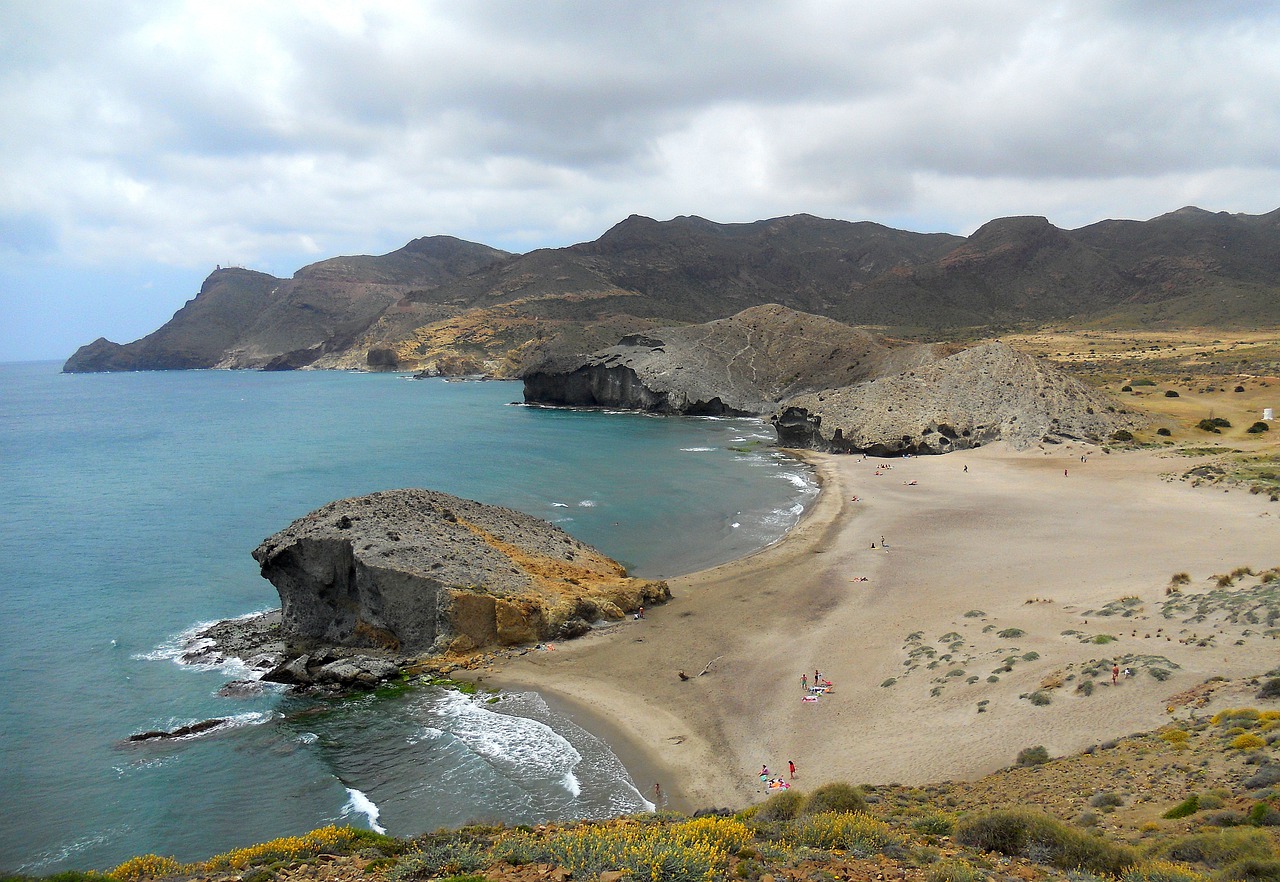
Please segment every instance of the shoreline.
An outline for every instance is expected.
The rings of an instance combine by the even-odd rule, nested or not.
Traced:
[[[489,685],[529,689],[574,705],[613,749],[661,775],[671,803],[691,808],[748,804],[763,797],[755,773],[764,762],[775,772],[796,760],[798,788],[834,781],[885,783],[972,779],[1012,764],[1019,749],[1038,743],[1065,754],[1200,710],[1174,698],[1215,675],[1238,681],[1275,667],[1273,639],[1227,621],[1225,611],[1198,626],[1162,616],[1171,573],[1190,571],[1189,597],[1210,590],[1215,574],[1280,564],[1280,508],[1247,491],[1198,488],[1162,477],[1186,467],[1159,451],[1107,453],[1094,444],[1072,442],[1015,452],[1002,443],[940,456],[879,460],[803,452],[819,477],[820,493],[798,524],[781,540],[734,561],[669,580],[673,598],[640,621],[558,646],[557,651],[497,661],[483,677]],[[834,693],[802,705],[799,674],[817,667],[837,684]],[[1121,659],[1136,675],[1113,684],[1104,672]],[[1052,707],[1025,700],[1039,689]]]
[[[637,733],[636,726],[644,715],[620,714],[617,700],[601,701],[590,692],[550,681],[522,668],[545,668],[530,655],[498,660],[475,680],[505,690],[535,691],[551,706],[567,709],[566,715],[607,744],[623,764],[643,796],[653,802],[652,783],[661,783],[664,799],[663,808],[689,812],[714,805],[733,804],[731,799],[706,801],[711,792],[701,785],[690,786],[691,772],[687,766],[673,761],[669,749],[686,747],[687,736],[670,736],[667,754]],[[760,563],[780,554],[787,559],[804,553],[842,519],[846,489],[832,455],[801,449],[787,449],[783,451],[810,466],[819,490],[794,527],[778,540],[731,561],[667,579],[673,590],[673,599],[649,612],[645,624],[661,610],[669,610],[676,598],[675,585],[695,590],[702,582],[750,573],[757,565],[777,565]],[[595,632],[557,646],[560,659],[600,640],[620,640],[625,625]],[[699,752],[708,757],[714,757],[714,744],[698,744]],[[701,676],[696,669],[685,672],[692,678]]]

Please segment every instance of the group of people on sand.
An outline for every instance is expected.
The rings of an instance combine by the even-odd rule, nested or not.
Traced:
[[[822,676],[819,670],[815,669],[812,682],[810,683],[807,672],[802,673],[801,681],[804,694],[803,701],[816,701],[820,695],[827,694],[833,690],[833,683]]]
[[[781,775],[774,777],[766,764],[763,764],[759,775],[762,786],[769,790],[774,790],[789,789],[791,785]],[[789,778],[794,779],[796,775],[796,767],[794,761],[789,760],[788,764]]]

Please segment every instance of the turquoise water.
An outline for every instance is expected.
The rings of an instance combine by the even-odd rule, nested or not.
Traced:
[[[244,698],[220,697],[218,688],[241,671],[176,664],[186,633],[199,624],[274,607],[279,600],[248,554],[261,539],[329,500],[397,487],[426,487],[517,509],[554,522],[646,577],[673,576],[734,558],[781,537],[816,491],[807,469],[769,449],[772,433],[761,421],[668,418],[523,408],[520,384],[417,381],[389,374],[201,372],[62,375],[55,364],[0,365],[0,529],[8,540],[0,572],[0,780],[9,810],[0,831],[0,870],[45,874],[63,869],[105,869],[134,854],[154,852],[191,860],[337,820],[407,835],[472,820],[525,822],[643,810],[647,805],[607,746],[546,708],[536,694],[510,695],[493,704],[431,689],[327,703],[272,693]],[[128,735],[212,718],[229,717],[234,724],[196,738],[160,745],[123,745]]]

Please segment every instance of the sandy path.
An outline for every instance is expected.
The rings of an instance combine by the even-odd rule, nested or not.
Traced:
[[[974,777],[1010,764],[1022,747],[1043,743],[1055,755],[1161,724],[1170,696],[1216,675],[1246,677],[1275,667],[1280,645],[1259,633],[1268,626],[1230,626],[1207,647],[1189,639],[1214,630],[1209,622],[1188,626],[1158,615],[1171,574],[1186,570],[1193,579],[1186,592],[1208,591],[1207,577],[1246,565],[1259,569],[1280,565],[1280,506],[1244,492],[1198,489],[1159,476],[1189,467],[1189,461],[1145,452],[1108,455],[1079,444],[1020,454],[996,445],[946,456],[896,460],[877,476],[882,461],[815,455],[825,489],[811,513],[781,544],[740,561],[671,581],[673,600],[636,621],[506,662],[486,679],[506,687],[536,688],[581,708],[588,729],[593,715],[633,738],[618,751],[645,791],[657,775],[674,806],[742,805],[758,797],[761,762],[778,772],[794,759],[800,787],[832,780],[909,783]],[[1106,675],[1090,697],[1074,691],[1086,662],[1130,654],[1162,656],[1181,666],[1163,683],[1135,663],[1138,675],[1113,687]],[[817,667],[837,685],[832,695],[802,703],[800,675]],[[1067,681],[1043,708],[1021,697],[1054,675]],[[1132,618],[1087,613],[1131,594],[1142,601]],[[1105,646],[1083,641],[1097,633],[1118,638]]]

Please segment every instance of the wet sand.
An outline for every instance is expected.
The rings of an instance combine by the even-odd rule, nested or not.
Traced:
[[[1225,613],[1192,624],[1160,615],[1172,574],[1190,574],[1184,597],[1213,589],[1212,576],[1246,566],[1259,570],[1280,565],[1280,505],[1241,490],[1197,489],[1161,475],[1186,470],[1195,461],[1153,452],[1103,453],[1092,445],[1072,444],[1018,452],[999,444],[945,456],[887,460],[811,455],[824,490],[800,524],[781,542],[737,562],[670,580],[674,599],[639,620],[504,662],[485,678],[492,685],[536,690],[573,708],[575,720],[613,745],[647,798],[658,780],[672,808],[744,805],[762,797],[758,773],[763,762],[778,774],[794,759],[800,788],[830,781],[919,783],[976,777],[1011,764],[1021,748],[1041,743],[1058,755],[1195,711],[1172,697],[1215,676],[1242,678],[1272,669],[1280,645],[1259,626],[1224,622]],[[836,687],[815,702],[802,701],[801,676],[818,668]],[[1121,658],[1135,674],[1114,684],[1098,668]],[[1052,699],[1042,707],[1027,700],[1036,691]],[[1166,681],[1150,675],[1152,667],[1171,671]]]

